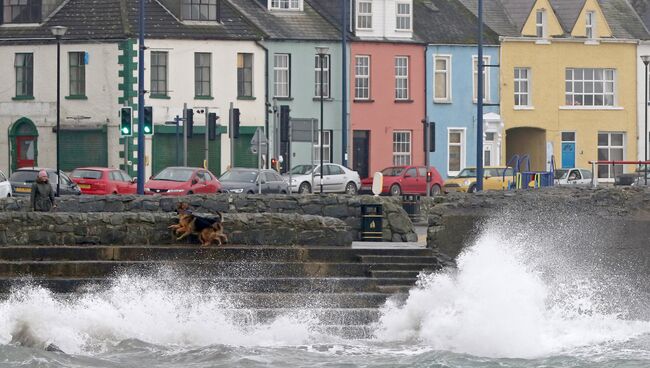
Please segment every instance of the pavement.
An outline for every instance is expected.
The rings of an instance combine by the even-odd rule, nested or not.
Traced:
[[[418,249],[425,248],[426,246],[427,227],[422,225],[415,225],[415,231],[418,236],[418,242],[378,242],[356,241],[352,243],[352,248],[361,249],[392,249],[396,248],[403,249]]]

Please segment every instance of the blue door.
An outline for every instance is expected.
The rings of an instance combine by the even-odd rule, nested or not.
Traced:
[[[562,142],[562,168],[571,168],[575,167],[575,142]]]

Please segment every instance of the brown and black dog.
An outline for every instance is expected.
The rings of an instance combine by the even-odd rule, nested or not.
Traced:
[[[189,208],[189,204],[180,201],[177,206],[178,219],[178,223],[168,227],[178,236],[176,240],[180,240],[192,234],[197,235],[202,246],[208,246],[214,243],[222,245],[228,240],[223,231],[222,218],[222,214],[218,211],[216,218],[209,218],[194,215]]]

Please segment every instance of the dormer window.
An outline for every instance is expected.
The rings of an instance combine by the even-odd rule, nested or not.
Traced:
[[[396,30],[402,30],[411,31],[411,6],[410,2],[397,2],[396,25]]]
[[[40,23],[42,16],[42,0],[2,0],[2,24],[15,23]]]
[[[222,0],[182,0],[181,5],[181,16],[182,20],[191,21],[215,21],[219,20],[219,13],[218,15],[219,6],[218,2]]]
[[[357,3],[357,29],[372,29],[372,1],[365,0],[359,0]]]
[[[592,39],[594,38],[595,18],[595,12],[591,11],[587,11],[589,12],[586,12],[586,38],[588,39]]]
[[[298,0],[271,0],[271,7],[269,7],[273,10],[300,10],[300,1]]]
[[[545,27],[546,23],[546,11],[544,10],[537,10],[536,15],[536,37],[539,38],[545,38],[546,36],[546,31]]]

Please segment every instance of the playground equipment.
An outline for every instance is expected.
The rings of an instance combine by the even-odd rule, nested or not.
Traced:
[[[522,189],[548,187],[554,186],[555,160],[553,155],[551,158],[550,171],[530,171],[530,158],[528,154],[525,154],[521,156],[515,154],[508,162],[506,166],[513,167],[513,181],[508,185],[508,189]],[[526,168],[522,171],[522,165]],[[504,180],[505,178],[505,171],[504,173]]]

